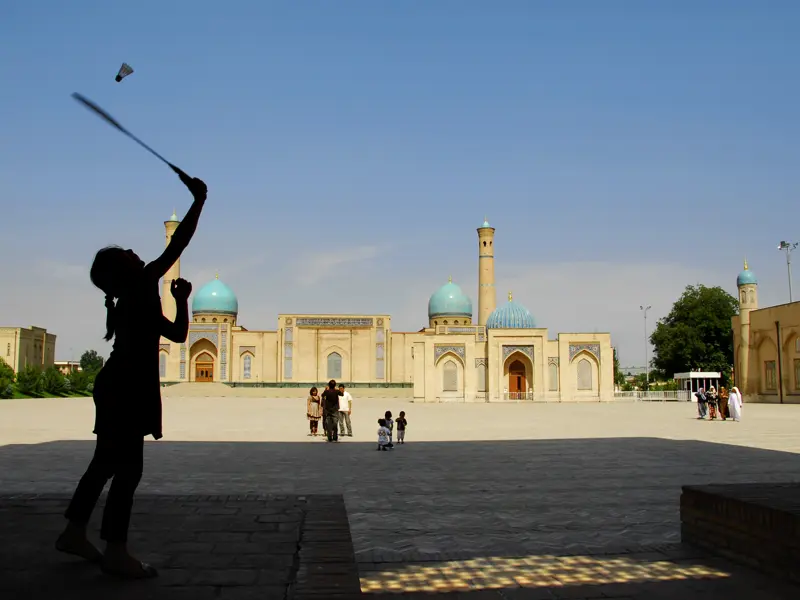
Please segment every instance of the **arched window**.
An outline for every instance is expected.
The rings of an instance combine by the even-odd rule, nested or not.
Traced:
[[[592,373],[592,366],[589,360],[583,357],[578,363],[577,368],[577,390],[593,390]]]
[[[342,358],[340,354],[336,352],[333,352],[327,356],[327,379],[341,380],[342,376]]]
[[[443,366],[443,391],[448,392],[458,392],[458,368],[455,362],[449,359]]]
[[[160,378],[166,378],[167,362],[167,356],[166,352],[161,351],[159,357],[159,364]]]
[[[250,379],[251,375],[252,357],[249,355],[245,355],[243,361],[243,379]]]

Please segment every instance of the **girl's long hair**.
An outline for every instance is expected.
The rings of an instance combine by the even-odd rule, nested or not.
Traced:
[[[116,308],[114,300],[119,297],[119,283],[118,279],[122,270],[121,260],[125,250],[118,246],[109,246],[97,252],[90,270],[90,278],[93,284],[106,294],[105,305],[107,310],[106,321],[106,332],[104,339],[109,342],[114,336],[116,320]]]

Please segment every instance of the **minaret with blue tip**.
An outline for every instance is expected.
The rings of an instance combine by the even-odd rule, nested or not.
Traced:
[[[750,270],[746,258],[744,264],[744,270],[737,276],[737,284],[739,301],[740,346],[737,351],[738,359],[736,366],[735,377],[736,385],[744,395],[748,394],[748,373],[750,342],[750,311],[758,309],[758,283],[755,274]]]
[[[180,277],[180,257],[170,268],[165,274],[163,279],[161,299],[162,305],[162,311],[165,317],[171,321],[175,320],[177,310],[175,300],[171,292],[171,283]],[[175,211],[173,213],[169,220],[165,221],[166,242],[166,246],[169,246],[175,231],[180,223]]]
[[[478,306],[478,325],[485,326],[489,317],[496,308],[496,296],[494,266],[494,253],[493,244],[495,229],[491,227],[486,218],[482,226],[477,229],[479,246],[479,283]]]

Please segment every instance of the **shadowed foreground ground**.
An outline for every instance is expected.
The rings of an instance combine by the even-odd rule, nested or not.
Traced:
[[[742,423],[696,422],[685,405],[499,406],[429,406],[409,405],[409,443],[389,453],[375,453],[373,442],[364,440],[372,413],[383,407],[363,401],[354,417],[357,436],[334,446],[307,437],[291,403],[226,400],[227,405],[213,405],[207,399],[168,406],[168,417],[180,421],[184,439],[220,440],[272,435],[279,439],[294,436],[294,442],[198,441],[148,443],[142,493],[173,497],[137,505],[135,548],[163,570],[185,571],[179,564],[192,564],[197,572],[234,571],[226,558],[212,558],[265,533],[261,530],[213,532],[230,516],[230,497],[251,494],[308,503],[302,515],[318,513],[313,503],[324,496],[342,497],[347,511],[333,527],[340,537],[324,551],[338,551],[336,569],[319,572],[326,577],[353,578],[349,562],[340,560],[345,542],[350,544],[362,591],[482,591],[495,597],[652,597],[710,592],[728,597],[797,597],[797,589],[775,584],[744,570],[675,545],[679,542],[678,498],[683,484],[718,482],[778,481],[795,479],[800,463],[790,431],[800,423],[800,411],[793,407],[746,407],[750,420]],[[2,552],[23,563],[43,546],[47,552],[60,523],[59,512],[90,457],[93,445],[87,441],[58,441],[31,445],[16,443],[0,447],[0,494],[65,494],[59,499],[29,501],[27,509],[3,503],[2,537],[13,536],[19,544]],[[241,580],[207,581],[188,574],[168,576],[152,590],[161,590],[172,576],[175,589],[202,586],[218,597],[262,597],[274,563],[261,561]],[[287,545],[281,556],[292,557],[293,570],[281,572],[283,590],[297,597],[302,543],[290,553]],[[53,414],[41,416],[31,434],[32,439],[58,439],[57,406]],[[54,572],[72,573],[61,556],[48,555],[50,570],[33,578],[55,580]],[[34,521],[37,534],[25,544],[18,524],[43,510],[50,512]],[[209,504],[201,513],[191,512],[192,505],[174,497],[204,497]],[[0,419],[2,433],[17,442],[24,433]],[[199,544],[192,552],[163,553],[168,544]],[[495,439],[506,427],[510,438],[522,431],[540,439]],[[20,414],[20,405],[7,412],[0,402],[0,417]],[[762,438],[764,447],[787,447],[788,452],[756,448]],[[434,425],[443,428],[442,441],[434,441]],[[223,541],[221,533],[247,533]],[[159,517],[155,505],[172,507]],[[308,541],[322,534],[307,528]],[[627,437],[639,430],[648,437]],[[665,436],[651,436],[659,428]]]

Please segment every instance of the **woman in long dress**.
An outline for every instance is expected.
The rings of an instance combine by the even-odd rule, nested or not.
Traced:
[[[740,421],[742,414],[742,407],[743,401],[741,393],[737,387],[733,387],[729,395],[728,404],[728,408],[731,418],[735,421]]]
[[[310,390],[310,394],[307,400],[307,415],[310,425],[310,433],[307,435],[314,436],[318,436],[318,423],[322,415],[320,403],[320,397],[316,387],[312,387]]]

